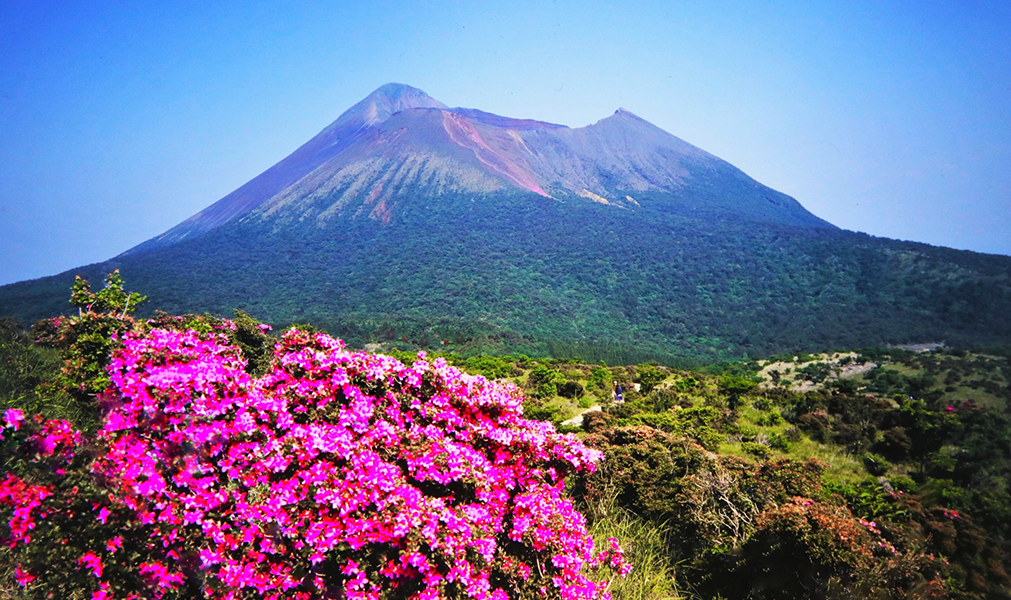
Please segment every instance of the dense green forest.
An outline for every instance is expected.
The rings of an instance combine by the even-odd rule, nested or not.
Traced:
[[[1011,259],[874,237],[830,228],[803,227],[729,216],[666,197],[636,194],[640,209],[619,209],[578,199],[569,201],[526,195],[484,197],[450,196],[399,203],[389,225],[362,218],[321,225],[312,219],[277,222],[251,217],[231,223],[201,237],[156,250],[131,254],[54,277],[0,287],[0,311],[28,322],[65,311],[65,291],[76,273],[96,281],[116,267],[152,300],[143,310],[231,314],[236,308],[278,325],[310,322],[355,344],[382,343],[402,349],[441,348],[460,354],[536,354],[618,364],[653,360],[673,366],[791,352],[922,342],[980,345],[1011,344]]]
[[[1008,598],[1011,594],[1008,539],[1011,534],[1011,419],[1011,350],[938,346],[924,352],[884,347],[816,354],[801,352],[683,368],[652,362],[618,365],[536,354],[509,356],[452,352],[452,345],[429,339],[447,360],[465,372],[513,382],[526,392],[525,414],[574,433],[606,455],[601,467],[593,474],[574,477],[567,486],[598,538],[618,537],[635,569],[627,579],[615,583],[614,598]],[[117,341],[111,337],[131,317],[103,311],[96,295],[92,311],[84,312],[70,324],[43,320],[30,331],[11,318],[0,321],[0,399],[3,405],[70,420],[85,430],[93,428],[102,410],[95,397],[106,385],[101,367]],[[249,314],[237,313],[234,329],[222,328],[219,316],[158,314],[152,321],[167,326],[223,331],[249,361],[250,373],[263,368],[274,340]],[[384,336],[363,335],[360,340],[409,364],[418,350],[392,334]],[[79,284],[74,294],[91,294]]]

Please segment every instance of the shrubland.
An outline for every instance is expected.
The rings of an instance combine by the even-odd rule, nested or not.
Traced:
[[[558,358],[420,353],[389,348],[389,356],[353,351],[307,325],[276,334],[243,312],[231,320],[202,314],[134,319],[120,280],[111,278],[106,306],[82,305],[78,315],[38,323],[31,335],[6,320],[2,329],[5,481],[0,492],[7,594],[13,597],[485,597],[594,597],[607,592],[618,598],[1003,598],[1011,594],[1007,543],[1011,532],[1011,425],[1008,412],[1008,354],[999,349],[861,350],[850,358],[875,367],[841,379],[815,355],[769,357],[795,363],[805,387],[761,375],[764,360],[686,370],[657,364],[611,366]],[[577,427],[562,422],[591,408]],[[622,386],[624,402],[614,402],[615,386]]]
[[[0,483],[0,509],[6,529],[5,562],[21,596],[45,598],[460,598],[554,597],[574,599],[605,597],[613,579],[628,571],[615,539],[596,549],[582,518],[564,492],[566,477],[594,467],[601,454],[546,423],[523,419],[518,389],[455,370],[440,358],[427,363],[421,354],[409,366],[389,357],[351,351],[326,334],[289,329],[266,356],[266,326],[213,318],[164,316],[143,322],[129,318],[125,302],[99,308],[90,303],[75,317],[60,318],[36,326],[66,359],[53,384],[90,414],[83,433],[63,419],[27,418],[19,408],[7,408],[1,430],[6,479]]]

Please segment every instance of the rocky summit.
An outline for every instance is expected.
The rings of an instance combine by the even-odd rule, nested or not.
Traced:
[[[376,90],[279,163],[189,219],[106,262],[0,288],[0,312],[28,320],[65,312],[68,289],[76,273],[99,281],[103,273],[119,267],[130,285],[151,297],[147,310],[229,313],[238,308],[277,324],[311,321],[355,342],[454,349],[463,352],[537,352],[595,357],[640,354],[708,359],[791,350],[942,340],[952,343],[1003,343],[1011,340],[1011,326],[1004,317],[1011,306],[1011,259],[845,232],[810,213],[795,199],[764,186],[730,164],[624,110],[581,128],[449,107],[411,86],[389,83]]]
[[[191,218],[128,253],[148,250],[198,235],[236,219],[313,220],[321,227],[340,219],[366,217],[390,224],[399,206],[413,198],[442,196],[448,194],[490,194],[502,192],[530,192],[554,200],[574,197],[626,209],[643,208],[634,195],[661,193],[672,197],[716,183],[734,192],[700,199],[693,208],[722,208],[771,221],[830,228],[789,197],[759,184],[734,167],[623,109],[592,125],[576,129],[540,121],[507,118],[473,109],[449,108],[419,89],[393,82],[377,89],[296,151],[254,179]]]

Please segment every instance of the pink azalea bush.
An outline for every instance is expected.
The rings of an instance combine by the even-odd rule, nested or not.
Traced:
[[[595,581],[594,572],[623,575],[629,570],[616,543],[596,553],[582,517],[564,495],[564,477],[579,470],[592,471],[601,454],[544,423],[523,419],[518,389],[460,373],[440,359],[405,365],[389,357],[347,351],[338,339],[290,330],[276,346],[272,370],[256,380],[244,371],[245,360],[218,335],[157,329],[126,335],[109,368],[112,385],[103,397],[108,411],[96,439],[86,441],[63,422],[37,422],[29,432],[20,413],[7,413],[1,433],[25,466],[0,483],[0,513],[8,527],[5,552],[18,562],[13,576],[26,590],[52,594],[59,585],[94,599],[117,598],[471,598],[486,600],[548,596],[569,599],[606,598],[609,581]]]

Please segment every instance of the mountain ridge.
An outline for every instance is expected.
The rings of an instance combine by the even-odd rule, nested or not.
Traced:
[[[124,255],[176,242],[188,236],[208,231],[252,210],[274,195],[298,181],[332,156],[338,154],[370,127],[409,107],[425,106],[446,107],[422,91],[402,84],[391,83],[382,86],[346,111],[318,134],[276,164],[226,196],[165,232],[123,253]]]
[[[173,244],[185,238],[204,233],[235,219],[250,215],[273,200],[291,196],[290,189],[304,189],[303,179],[321,182],[324,170],[332,177],[347,177],[347,171],[378,155],[389,156],[389,148],[400,148],[400,156],[386,164],[374,164],[370,171],[389,170],[410,162],[440,183],[438,193],[444,188],[481,193],[511,187],[543,195],[570,194],[587,198],[603,198],[615,206],[634,207],[626,192],[668,191],[683,184],[691,169],[736,168],[622,108],[593,124],[578,129],[531,119],[515,119],[468,108],[451,108],[412,86],[391,83],[380,87],[345,112],[305,144],[248,183],[169,230],[123,253],[127,255]],[[389,182],[374,182],[360,200],[385,194],[384,207],[396,191],[389,188]],[[798,215],[808,213],[795,201],[767,188]],[[404,156],[405,145],[425,148],[425,157]],[[441,158],[467,165],[463,172],[453,167],[443,168]],[[833,227],[810,214],[809,224]],[[375,217],[389,223],[389,212],[381,209]],[[351,187],[368,184],[360,180]]]

